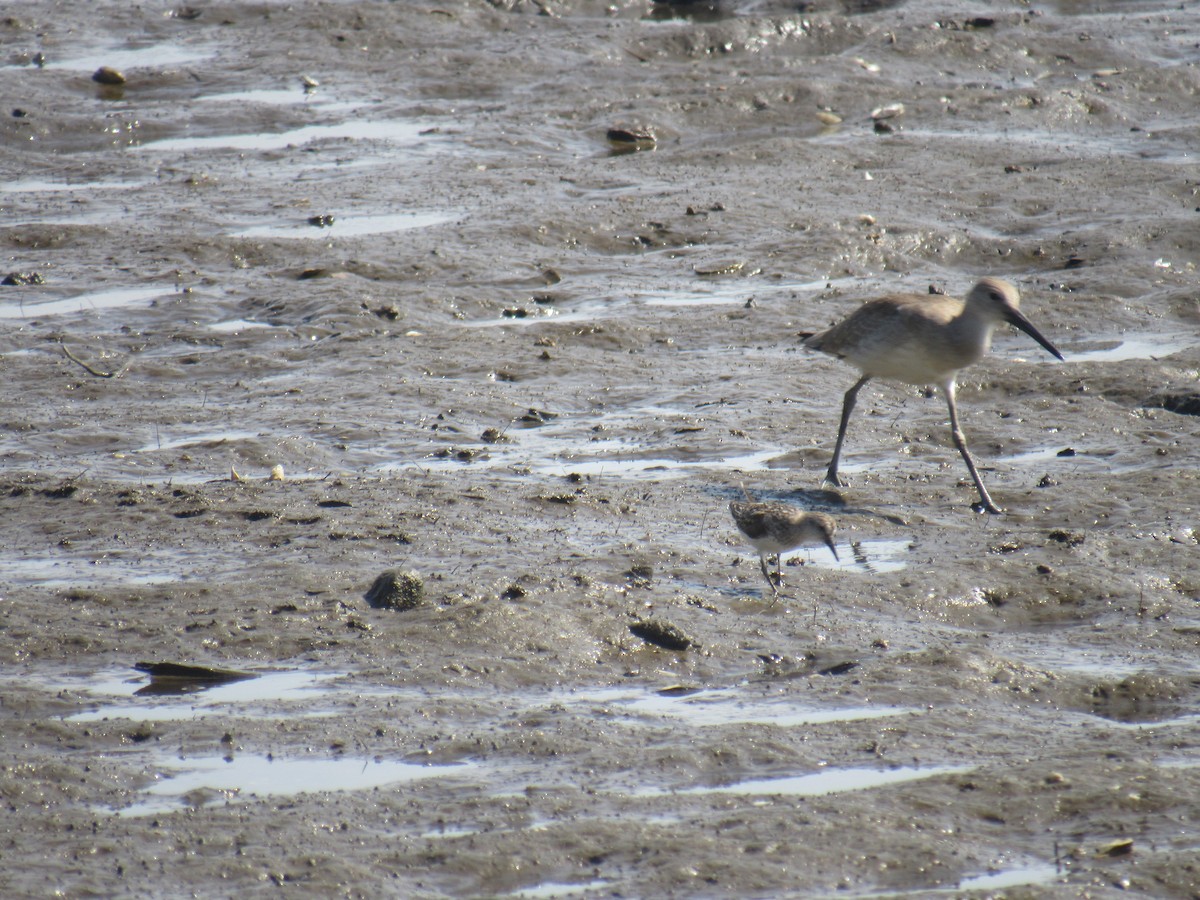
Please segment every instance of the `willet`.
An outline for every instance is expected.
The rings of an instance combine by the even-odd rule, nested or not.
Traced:
[[[978,490],[981,508],[993,514],[1001,511],[992,501],[973,462],[958,421],[955,394],[957,373],[980,359],[989,349],[994,328],[1006,322],[1020,328],[1060,361],[1063,355],[1019,312],[1020,295],[1014,285],[997,278],[982,278],[963,300],[943,295],[895,294],[868,301],[843,320],[823,332],[806,337],[805,346],[850,362],[864,374],[845,394],[838,436],[825,480],[839,487],[838,466],[847,427],[859,390],[873,377],[920,385],[936,385],[942,389],[948,405],[952,437]]]
[[[762,571],[777,601],[781,582],[781,554],[801,547],[823,544],[829,548],[837,560],[838,556],[833,539],[836,529],[836,521],[826,513],[801,511],[792,506],[780,503],[731,501],[729,507],[736,526],[758,552]],[[773,580],[768,568],[767,559],[770,555],[776,558],[776,572]]]

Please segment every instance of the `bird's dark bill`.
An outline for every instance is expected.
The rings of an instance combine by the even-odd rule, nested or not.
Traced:
[[[1059,360],[1063,360],[1063,356],[1057,348],[1039,332],[1019,310],[1011,309],[1007,311],[1007,321],[1030,336],[1045,349]]]

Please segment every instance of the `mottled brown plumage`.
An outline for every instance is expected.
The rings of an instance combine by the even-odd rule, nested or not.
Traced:
[[[803,546],[823,544],[839,559],[833,539],[836,529],[836,521],[826,513],[802,511],[786,504],[776,503],[731,501],[729,508],[737,528],[758,552],[763,573],[777,599],[781,582],[781,554]],[[776,558],[776,572],[773,580],[768,568],[767,559],[770,555]]]

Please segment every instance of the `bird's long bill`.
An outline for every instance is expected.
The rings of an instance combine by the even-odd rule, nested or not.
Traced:
[[[840,559],[837,552],[836,547],[832,538],[833,537],[828,537],[825,541],[826,546],[830,549],[835,559],[840,563]]]
[[[1009,323],[1021,330],[1031,337],[1045,349],[1058,359],[1063,361],[1063,357],[1058,349],[1039,332],[1019,310],[1009,308],[1006,314],[1006,318]]]

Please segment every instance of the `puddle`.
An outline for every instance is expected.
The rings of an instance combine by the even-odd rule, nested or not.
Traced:
[[[128,451],[134,453],[150,453],[164,451],[172,451],[196,446],[213,447],[244,441],[257,441],[261,438],[257,432],[247,431],[231,431],[229,432],[209,432],[190,436],[164,440],[159,436],[153,443],[144,445]]]
[[[318,91],[307,91],[297,82],[296,88],[256,89],[216,94],[207,94],[196,98],[199,102],[231,104],[257,104],[268,106],[307,105],[325,112],[356,109],[366,105],[362,102],[348,101],[330,101]]]
[[[40,301],[29,300],[15,305],[6,304],[0,307],[0,319],[33,318],[77,312],[85,312],[129,306],[160,297],[170,296],[176,293],[173,287],[156,285],[140,287],[126,287],[82,294],[58,300]]]
[[[840,895],[849,900],[884,900],[888,898],[943,895],[948,894],[956,896],[969,891],[995,891],[1018,887],[1047,884],[1055,879],[1061,872],[1056,865],[1048,863],[1034,863],[983,875],[973,876],[961,879],[955,886],[848,894]]]
[[[966,878],[960,881],[954,891],[996,890],[1035,884],[1041,884],[1051,881],[1058,873],[1058,869],[1054,864],[1036,863],[1028,865],[994,873]]]
[[[318,240],[380,234],[435,226],[456,220],[456,216],[447,213],[426,212],[422,213],[400,213],[364,216],[335,216],[332,226],[315,226],[303,220],[292,223],[255,226],[232,234],[233,237],[250,238],[278,238]]]
[[[417,836],[423,839],[453,839],[478,835],[482,833],[480,829],[476,828],[447,826],[423,832]]]
[[[116,45],[104,50],[88,51],[85,55],[72,57],[62,60],[48,59],[45,68],[92,72],[104,65],[124,71],[144,67],[161,69],[193,63],[213,58],[216,51],[191,48],[169,43],[141,47],[123,47]]]
[[[373,122],[352,120],[325,125],[312,125],[277,134],[263,133],[219,135],[203,137],[184,137],[163,139],[138,145],[134,149],[159,152],[212,150],[219,149],[267,151],[302,145],[321,140],[376,140],[407,144],[417,143],[425,126],[406,120],[386,120]]]
[[[714,690],[674,696],[657,693],[633,693],[617,689],[573,695],[568,702],[591,702],[609,705],[636,716],[684,720],[691,726],[699,727],[741,724],[766,724],[784,728],[806,725],[855,721],[912,714],[918,710],[898,707],[857,707],[826,709],[797,709],[786,697],[770,702],[747,700],[742,692],[735,690]]]
[[[1200,714],[1186,714],[1167,719],[1154,719],[1149,717],[1148,711],[1134,721],[1127,718],[1117,719],[1104,715],[1097,716],[1106,724],[1115,729],[1140,731],[1152,729],[1177,728],[1188,729],[1195,729],[1200,723]]]
[[[196,685],[194,691],[172,694],[158,691],[149,676],[144,674],[128,677],[112,675],[97,681],[60,681],[57,689],[79,690],[123,699],[66,717],[66,721],[78,722],[123,719],[138,722],[187,720],[217,715],[227,716],[256,714],[254,710],[237,710],[230,707],[260,704],[304,702],[305,710],[287,709],[286,716],[291,717],[298,715],[318,716],[330,713],[329,705],[315,706],[316,701],[337,695],[328,683],[346,676],[342,673],[290,672],[267,672],[244,680]]]
[[[775,449],[728,457],[674,459],[663,457],[579,459],[560,458],[571,454],[570,448],[558,450],[559,458],[533,461],[528,465],[533,473],[559,475],[575,474],[592,477],[608,476],[622,480],[641,478],[684,477],[698,468],[748,472],[791,467],[771,465],[773,461],[785,455],[785,451]],[[512,460],[507,460],[505,464],[511,464]]]
[[[528,309],[528,315],[518,317],[504,316],[463,322],[463,327],[482,328],[505,326],[530,326],[549,321],[558,324],[599,321],[620,315],[627,316],[631,308],[654,307],[659,308],[731,305],[743,306],[752,297],[758,303],[791,302],[794,295],[825,289],[847,279],[822,280],[804,283],[766,282],[743,276],[726,282],[714,282],[708,289],[698,289],[691,282],[677,290],[651,295],[614,293],[605,299],[585,300],[571,304],[570,309],[565,311],[555,307]]]
[[[793,294],[821,291],[835,282],[825,279],[803,283],[785,282],[766,283],[743,276],[734,280],[714,282],[709,288],[702,290],[691,288],[666,294],[646,297],[643,302],[648,307],[683,307],[731,304],[743,305],[752,297],[758,302],[763,302],[763,298],[781,294],[785,295],[785,300],[790,300]]]
[[[1107,451],[1099,453],[1083,452],[1060,444],[1055,446],[1044,447],[1007,456],[999,457],[999,460],[1012,465],[1053,465],[1060,468],[1065,467],[1073,471],[1084,469],[1091,470],[1111,468],[1111,458],[1116,452]]]
[[[573,475],[621,480],[683,478],[699,469],[740,472],[801,468],[792,464],[786,451],[775,449],[731,456],[677,458],[649,455],[635,457],[624,440],[594,441],[583,439],[576,445],[568,444],[569,438],[559,439],[550,427],[535,429],[521,429],[519,442],[507,448],[500,445],[489,446],[486,457],[473,457],[468,464],[493,470],[519,470],[523,473],[563,477]],[[452,455],[444,457],[425,456],[420,462],[421,468],[441,471],[458,469],[465,463]],[[372,471],[391,472],[408,468],[413,464],[388,462],[375,467]],[[625,458],[596,456],[610,448],[614,454],[625,453]],[[395,454],[380,451],[393,458]]]
[[[266,322],[259,322],[242,319],[228,320],[211,324],[206,327],[210,330],[221,333],[236,334],[253,329],[269,328],[276,327]]]
[[[840,553],[841,559],[839,563],[831,559],[823,560],[819,555],[813,559],[812,564],[822,568],[863,571],[872,574],[898,571],[907,567],[911,544],[911,540],[850,541],[851,554]]]
[[[1064,645],[1054,629],[1046,633],[1032,633],[1024,629],[1017,635],[1007,636],[1000,645],[1004,654],[1018,660],[1021,665],[1036,667],[1058,674],[1081,674],[1099,678],[1123,678],[1153,671],[1159,665],[1166,670],[1170,665],[1170,659],[1142,652],[1120,652],[1107,648]]]
[[[1157,759],[1154,764],[1160,768],[1171,769],[1191,769],[1200,767],[1200,759],[1192,757],[1174,757],[1176,758]]]
[[[436,777],[473,767],[471,763],[424,765],[372,758],[286,759],[267,756],[235,756],[227,757],[179,758],[162,764],[163,775],[143,792],[153,798],[119,810],[121,816],[136,817],[192,805],[185,796],[196,791],[217,791],[224,800],[245,800],[261,797],[293,796],[306,793],[364,790]]]
[[[594,880],[589,882],[576,884],[556,882],[547,882],[534,886],[509,893],[497,895],[498,897],[511,898],[518,900],[550,900],[561,897],[571,897],[589,891],[601,890],[608,887],[612,883],[605,880]]]
[[[40,180],[36,179],[22,179],[0,183],[0,194],[27,193],[50,193],[83,190],[93,191],[108,190],[136,189],[145,186],[148,182],[100,182],[82,181],[77,183]],[[106,217],[111,218],[111,212],[105,212]]]
[[[693,787],[674,789],[652,787],[638,788],[630,793],[636,797],[653,797],[706,794],[761,795],[778,795],[812,797],[868,789],[888,785],[925,779],[942,775],[959,774],[973,770],[973,766],[930,766],[926,767],[901,767],[883,770],[870,768],[829,769],[815,773],[781,778],[749,780],[729,785]]]
[[[1109,339],[1097,338],[1085,343],[1101,345],[1095,349],[1064,352],[1065,362],[1114,362],[1132,360],[1154,360],[1161,359],[1182,351],[1200,347],[1200,335],[1181,335],[1177,333],[1163,334],[1145,334],[1128,337]]]
[[[128,561],[116,555],[102,555],[98,557],[34,557],[19,559],[8,558],[0,559],[0,576],[8,585],[35,586],[52,588],[93,587],[108,585],[147,585],[173,583],[182,580],[177,560],[174,565],[152,566],[139,557]]]

